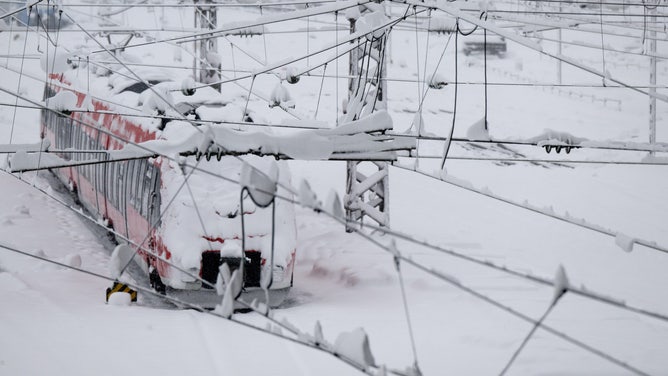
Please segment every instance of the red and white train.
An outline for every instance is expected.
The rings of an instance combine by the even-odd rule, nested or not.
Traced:
[[[240,185],[218,177],[223,175],[233,181],[239,181],[243,163],[247,163],[260,170],[276,172],[276,163],[273,159],[248,156],[206,160],[176,155],[53,169],[54,174],[75,190],[80,201],[87,211],[104,220],[116,231],[118,242],[130,241],[137,253],[134,259],[148,275],[152,286],[157,290],[190,301],[217,301],[215,290],[201,280],[215,284],[223,261],[234,270],[241,264],[242,235],[240,207],[244,207],[245,236],[243,290],[246,294],[265,297],[260,285],[264,275],[271,272],[270,305],[275,306],[283,300],[292,284],[296,247],[296,230],[293,204],[282,200],[275,200],[275,216],[270,208],[260,208],[247,198],[240,206]],[[143,115],[138,109],[155,99],[144,83],[127,79],[128,75],[98,77],[91,83],[78,81],[87,75],[83,66],[50,76],[51,81],[45,88],[45,102],[63,90],[75,92],[78,110],[66,117],[44,109],[42,115],[42,137],[49,140],[51,149],[61,151],[60,157],[67,160],[82,160],[106,157],[106,151],[123,149],[128,144],[150,145],[150,141],[177,143],[198,130],[190,121],[170,121]],[[251,121],[239,106],[235,105],[211,88],[199,88],[195,95],[187,96],[174,88],[180,85],[152,72],[147,74],[147,81],[171,99],[174,107],[190,119],[204,120],[208,117],[219,121],[228,118]],[[289,170],[278,162],[278,181],[289,184]],[[278,195],[290,196],[279,184]],[[211,123],[211,127],[223,125]]]

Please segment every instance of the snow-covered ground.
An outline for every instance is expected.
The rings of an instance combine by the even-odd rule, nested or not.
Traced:
[[[105,305],[104,293],[110,282],[0,249],[0,375],[117,374],[343,375],[360,373],[331,356],[201,312],[174,308],[142,295],[138,304],[127,306]],[[391,229],[469,256],[530,274],[552,278],[563,265],[571,284],[668,316],[668,254],[637,245],[627,253],[611,237],[485,197],[405,169],[391,168]],[[392,255],[326,217],[304,208],[297,208],[298,248],[293,290],[285,304],[274,315],[311,334],[319,321],[326,340],[333,344],[340,333],[365,328],[376,363],[403,371],[414,362],[399,281]],[[448,174],[499,196],[609,228],[629,236],[668,245],[668,177],[666,166],[598,164],[503,164],[452,159],[446,165]],[[410,265],[401,263],[419,367],[425,375],[455,374],[476,375],[499,374],[531,328],[530,324]],[[551,129],[598,141],[648,142],[648,98],[627,89],[578,87],[601,84],[601,79],[565,66],[563,78],[571,87],[489,85],[488,117],[492,139],[528,139]],[[0,241],[25,251],[108,276],[109,243],[77,214],[46,195],[67,199],[65,191],[51,187],[47,172],[11,176],[3,171],[0,175]],[[548,316],[544,323],[651,375],[668,375],[668,323],[567,293]],[[397,249],[409,258],[537,320],[552,302],[553,289],[397,239]],[[305,54],[316,49],[334,41],[333,15],[267,26],[272,32],[311,28],[310,33],[277,33],[249,38],[230,37],[220,41],[224,69],[253,70],[260,66],[240,52],[241,48],[271,62]],[[622,375],[630,372],[538,328],[510,369],[509,374],[581,374]],[[450,35],[416,34],[410,23],[393,31],[388,78],[418,80],[433,73]],[[507,57],[488,57],[488,81],[498,83],[555,83],[557,62],[509,41]],[[321,85],[324,81],[317,119],[334,126],[337,108],[345,96],[347,80],[336,80],[333,61],[323,81],[320,69],[293,85],[286,85],[296,103],[295,113],[306,120],[314,117]],[[459,81],[473,83],[459,85],[455,137],[465,137],[469,125],[483,117],[483,57],[459,54]],[[604,69],[600,51],[567,45],[564,53],[630,84],[647,85],[648,58],[607,52]],[[0,142],[35,142],[39,137],[39,110],[12,106],[16,98],[3,92],[0,96]],[[293,183],[306,179],[324,202],[331,190],[344,194],[345,163],[292,161]],[[416,82],[389,81],[388,107],[397,131],[407,131],[419,106]],[[441,90],[429,90],[424,105],[425,132],[447,137],[452,122],[453,84]],[[188,27],[193,23],[188,9],[168,9],[149,12],[137,9],[113,17],[117,22],[143,29],[159,27]],[[251,97],[247,106],[260,121],[278,123],[293,117],[278,108],[268,108],[266,99],[279,81],[274,75],[260,75],[253,86],[266,98]],[[27,36],[26,54],[32,56],[44,50],[46,42],[31,31],[0,32],[0,51],[9,55],[21,53]],[[1,87],[16,93],[20,70],[43,79],[38,60],[0,59]],[[132,50],[144,63],[189,66],[190,56],[174,54],[172,46]],[[640,160],[645,154],[616,151],[574,150],[567,158],[599,160]],[[44,85],[23,75],[18,93],[39,102]],[[223,85],[224,94],[244,106],[250,81]],[[668,104],[658,104],[657,139],[668,143]],[[257,10],[219,12],[220,23],[260,17]],[[59,35],[61,44],[72,49],[89,42],[79,33],[64,30]],[[606,35],[606,42],[619,49],[638,50],[639,40]],[[437,71],[453,81],[453,39]],[[600,35],[564,31],[564,39],[600,44]],[[421,160],[418,166],[402,158],[403,164],[432,174],[439,166],[439,160]],[[266,321],[256,313],[236,314],[235,318],[265,329]],[[422,155],[440,155],[443,145],[421,141]],[[556,158],[540,148],[516,148],[534,158]],[[71,15],[88,28],[96,28],[100,20],[77,13]],[[659,59],[657,83],[668,83],[668,64]],[[450,156],[487,155],[454,145]],[[341,76],[347,71],[347,58],[337,64]],[[392,236],[373,235],[380,243],[389,244]],[[660,41],[658,51],[666,55],[668,43]],[[554,43],[543,41],[545,50],[556,51]],[[348,34],[341,19],[340,38]],[[545,38],[556,38],[556,32],[545,32]],[[229,41],[240,46],[231,53]]]

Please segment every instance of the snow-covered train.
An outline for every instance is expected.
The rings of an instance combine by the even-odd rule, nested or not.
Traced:
[[[277,176],[279,196],[291,197],[280,183],[289,184],[289,171],[284,162],[254,156],[206,158],[178,155],[172,155],[53,169],[54,173],[75,192],[85,209],[105,222],[116,231],[118,242],[125,242],[124,237],[144,248],[130,247],[138,252],[133,258],[147,274],[151,284],[156,290],[191,302],[208,303],[220,301],[213,289],[194,276],[215,285],[218,280],[220,266],[225,262],[232,271],[243,265],[243,294],[265,298],[261,283],[270,274],[269,295],[270,305],[275,306],[283,300],[292,284],[296,249],[296,230],[293,204],[283,200],[275,200],[275,213],[240,195],[242,188],[238,183],[242,169],[249,167]],[[102,75],[93,80],[81,80],[88,75],[76,67],[60,73],[52,73],[44,94],[46,104],[60,92],[70,91],[76,95],[76,107],[68,117],[49,110],[42,111],[42,135],[61,158],[75,162],[92,158],[106,159],[110,150],[128,150],[134,143],[149,146],[152,142],[177,143],[200,131],[191,121],[167,121],[149,115],[160,107],[158,97],[146,85],[127,74]],[[252,121],[241,107],[230,102],[220,93],[208,87],[197,89],[195,93],[179,90],[180,84],[154,71],[139,72],[135,70],[159,92],[168,97],[171,104],[158,112],[167,116],[177,116],[175,109],[188,119],[219,121]],[[202,128],[221,126],[212,123]],[[242,216],[245,235],[242,240]]]

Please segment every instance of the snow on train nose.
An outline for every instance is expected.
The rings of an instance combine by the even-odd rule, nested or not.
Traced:
[[[221,264],[227,264],[230,271],[240,269],[241,263],[241,244],[239,240],[235,239],[225,239],[220,250],[210,250],[202,252],[202,260],[200,273],[200,277],[212,285],[216,284]],[[246,250],[244,253],[244,287],[261,287],[263,272],[267,273],[270,266],[260,251],[254,250]],[[283,283],[286,276],[286,268],[280,265],[274,265],[272,272],[273,282],[279,284]],[[202,288],[213,288],[206,284],[202,284]]]

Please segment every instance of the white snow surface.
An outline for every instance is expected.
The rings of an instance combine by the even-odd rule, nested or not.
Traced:
[[[553,211],[620,231],[616,239],[480,196],[409,171],[390,169],[392,228],[483,260],[538,275],[552,275],[562,264],[569,284],[664,314],[668,313],[668,256],[631,242],[636,238],[667,245],[668,177],[663,166],[605,165],[499,164],[478,161],[448,160],[448,176],[533,207],[553,207]],[[110,282],[0,249],[0,375],[228,374],[233,375],[356,375],[360,373],[329,355],[193,310],[177,309],[140,293],[139,302],[125,307],[105,303],[104,294]],[[392,256],[311,209],[296,208],[297,229],[281,224],[279,244],[297,243],[297,257],[293,288],[285,305],[271,314],[329,343],[352,328],[364,328],[376,364],[404,371],[413,361],[400,290]],[[396,250],[451,279],[450,285],[402,263],[402,269],[422,374],[497,375],[532,326],[467,294],[456,286],[458,282],[536,319],[552,301],[554,290],[397,239]],[[526,139],[546,129],[587,139],[583,144],[630,145],[647,142],[647,97],[624,89],[579,87],[568,92],[539,87],[498,85],[488,87],[489,136],[493,139]],[[68,196],[47,184],[48,172],[22,174],[23,181],[0,171],[0,239],[30,253],[75,266],[106,275],[112,250],[76,215],[30,185],[63,199]],[[568,294],[561,298],[545,323],[655,376],[667,373],[668,327],[666,323]],[[195,94],[198,104],[208,100],[243,110],[246,104],[255,121],[277,124],[305,124],[333,124],[340,115],[347,79],[334,83],[335,63],[328,65],[321,97],[318,70],[290,86],[290,94],[300,105],[290,113],[266,106],[277,77],[258,75],[249,99],[250,80],[223,85],[223,94],[200,87]],[[512,366],[510,374],[623,375],[626,371],[539,329]],[[422,30],[416,44],[414,29],[393,30],[389,76],[428,81],[434,72],[454,78],[452,46],[437,69],[436,62],[449,35],[425,34]],[[554,43],[519,37],[507,29],[508,59],[488,57],[489,82],[555,82],[556,62],[511,41],[515,39],[537,50],[556,51]],[[226,217],[237,209],[239,184],[217,180],[215,184],[191,184],[204,217],[222,218],[223,224],[205,228],[212,235],[238,235],[239,223]],[[111,111],[142,114],[139,93],[115,93],[102,73],[120,69],[116,63],[88,69],[64,71],[65,80],[84,90],[90,76],[90,93],[110,101]],[[291,169],[293,186],[305,179],[316,197],[327,197],[333,188],[343,198],[345,178],[345,162],[295,161],[278,163]],[[28,108],[0,106],[0,143],[35,144],[39,139],[39,112]],[[166,219],[180,230],[163,235],[175,244],[208,248],[186,188],[178,194]],[[266,33],[268,62],[305,54],[307,37],[311,49],[334,43],[334,33]],[[408,129],[419,107],[415,82],[388,81],[387,117],[398,133]],[[428,92],[422,107],[426,131],[447,137],[452,119],[453,84]],[[192,26],[192,13],[180,8],[149,11],[137,7],[107,20],[121,25],[139,20],[148,28]],[[182,64],[173,60],[175,48],[149,46],[120,54],[137,53],[135,62],[184,66],[169,72],[175,83],[174,103],[183,101],[179,83],[193,72],[188,52],[184,50]],[[647,58],[635,55],[606,53],[606,68],[614,78],[646,87],[648,77]],[[466,137],[467,126],[482,118],[482,85],[460,85],[454,137]],[[240,47],[263,57],[264,37],[230,39],[241,47],[220,43],[222,66],[261,71],[265,66],[239,52]],[[0,59],[4,75],[0,87],[41,102],[44,85],[26,76],[19,82],[20,59]],[[27,54],[38,55],[46,39],[16,29],[0,33],[0,45],[17,54],[27,41]],[[646,154],[582,149],[573,150],[568,158],[665,161],[665,149],[649,159]],[[281,19],[284,13],[231,10],[218,13],[223,24],[252,24],[258,19]],[[460,55],[459,82],[480,82],[482,75],[482,57]],[[601,52],[567,44],[562,53],[584,65],[602,67]],[[199,162],[204,169],[238,179],[234,158],[214,159]],[[564,83],[600,85],[601,79],[564,64]],[[100,48],[76,33],[61,32],[59,42],[71,50]],[[657,141],[668,142],[668,105],[659,102]],[[334,16],[314,16],[323,7],[337,8],[338,3],[296,11],[311,15],[310,22],[334,22]],[[234,318],[261,328],[268,326],[261,314],[234,314]],[[600,43],[600,35],[563,31],[564,39]],[[287,31],[306,27],[305,20],[267,25],[268,30]],[[185,177],[177,163],[172,163],[170,198]],[[492,150],[474,152],[454,143],[450,155],[493,156]],[[38,59],[26,59],[23,69],[36,77],[45,77]],[[192,133],[187,127],[176,126],[163,132],[174,141]],[[606,43],[637,48],[638,40],[606,36]],[[70,13],[87,27],[99,28],[97,18]],[[416,50],[430,53],[426,69],[416,67]],[[443,145],[420,141],[424,152],[440,155]],[[155,130],[160,121],[138,117],[134,119],[146,130]],[[339,41],[349,36],[345,16],[339,13]],[[439,161],[419,160],[422,170],[441,171]],[[668,82],[668,67],[660,61],[657,82]],[[545,158],[544,150],[522,149],[529,157]],[[266,215],[256,211],[258,222],[248,226],[265,228]],[[347,58],[339,61],[339,76],[347,75]],[[15,97],[2,93],[2,103],[14,103]],[[96,61],[113,61],[108,55],[94,54]],[[188,266],[198,266],[198,259],[182,259]],[[668,48],[667,42],[659,40],[659,52]],[[328,210],[336,200],[327,199],[323,209]],[[375,234],[385,243],[392,237]],[[543,33],[556,39],[556,30]],[[196,172],[192,181],[205,179]]]

